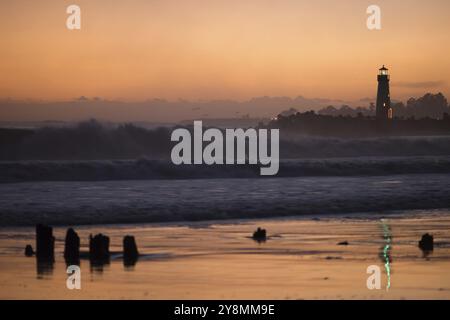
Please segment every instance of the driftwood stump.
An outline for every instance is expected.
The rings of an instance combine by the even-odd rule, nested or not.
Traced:
[[[102,234],[98,234],[94,236],[90,235],[89,248],[89,257],[92,263],[97,264],[104,264],[109,262],[110,254],[109,249],[109,245],[110,241],[108,237]]]
[[[139,255],[137,247],[134,236],[126,235],[123,239],[123,253],[124,265],[127,266],[131,266],[135,264],[139,256]]]
[[[65,240],[64,257],[65,260],[68,265],[78,265],[80,261],[80,239],[77,233],[71,228],[70,227],[67,231]]]
[[[52,228],[44,225],[38,224],[36,227],[36,256],[39,261],[43,261],[52,262],[54,261],[54,245],[55,239],[52,232]]]

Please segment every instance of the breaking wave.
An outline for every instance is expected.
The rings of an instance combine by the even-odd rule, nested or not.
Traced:
[[[28,161],[0,162],[0,182],[49,181],[90,181],[123,180],[181,179],[236,178],[260,178],[260,165],[175,165],[168,161],[164,160],[136,159],[138,160],[101,160],[79,161]],[[279,172],[275,177],[331,176],[367,176],[409,174],[450,173],[450,156],[424,156],[422,157],[365,157],[343,158],[281,160]]]

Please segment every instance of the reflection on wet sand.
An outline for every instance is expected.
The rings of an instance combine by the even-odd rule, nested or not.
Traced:
[[[89,261],[89,269],[92,274],[101,274],[105,271],[108,270],[112,260],[116,260],[116,259],[111,259],[109,258],[101,260],[90,259],[87,253],[83,253],[81,258],[75,263],[70,263],[66,262],[65,265],[67,267],[71,265],[81,266],[80,260]],[[36,270],[38,279],[51,279],[53,274],[55,262],[51,261],[41,261],[36,258]],[[133,259],[123,259],[123,264],[124,270],[133,271],[139,259],[136,257]],[[115,254],[118,261],[118,259],[122,256],[119,254]]]
[[[391,254],[392,246],[392,235],[390,227],[387,220],[386,219],[382,219],[381,221],[383,230],[383,236],[385,243],[381,250],[380,256],[382,257],[382,261],[383,261],[387,277],[387,281],[386,290],[388,291],[391,285],[391,270],[392,258]]]
[[[81,266],[81,260],[89,261],[89,269],[91,273],[99,275],[108,270],[111,263],[111,259],[100,261],[96,260],[92,260],[88,258],[80,259],[77,263],[65,263],[64,266],[69,267],[70,265],[74,265]],[[52,278],[55,266],[55,263],[51,261],[40,261],[36,258],[36,273],[37,279],[50,279]],[[123,260],[123,264],[124,270],[129,271],[133,271],[138,261],[138,257],[134,260]]]
[[[107,270],[110,264],[110,261],[96,261],[90,260],[90,272],[94,274],[101,274],[106,270]]]
[[[53,274],[54,266],[54,262],[52,261],[43,261],[36,258],[36,265],[37,279],[44,279],[51,278]]]

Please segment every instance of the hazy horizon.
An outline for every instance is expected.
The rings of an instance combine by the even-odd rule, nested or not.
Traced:
[[[272,118],[284,111],[292,109],[302,112],[312,110],[318,111],[331,105],[338,108],[345,105],[355,108],[360,107],[368,109],[371,103],[375,102],[376,98],[363,98],[353,101],[346,101],[337,99],[321,98],[309,98],[299,95],[295,97],[277,96],[269,96],[255,97],[243,101],[229,99],[225,100],[190,100],[180,99],[176,100],[150,99],[138,101],[111,100],[98,97],[80,97],[61,101],[0,99],[0,121],[5,122],[33,122],[54,121],[73,122],[82,121],[94,118],[102,121],[121,122],[165,122],[170,123],[196,119],[203,119]],[[402,101],[394,98],[393,103]],[[402,102],[407,103],[405,98]]]

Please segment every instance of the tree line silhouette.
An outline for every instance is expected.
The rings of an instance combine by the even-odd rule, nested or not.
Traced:
[[[402,102],[396,102],[392,104],[393,112],[395,118],[406,119],[420,119],[424,118],[441,119],[450,114],[450,107],[446,98],[442,93],[432,94],[433,93],[428,93],[419,98],[409,98],[406,102],[406,104]],[[341,116],[351,116],[355,117],[368,116],[375,116],[375,106],[372,102],[369,107],[359,107],[353,108],[347,105],[344,105],[339,108],[330,105],[317,111],[318,115]],[[291,109],[281,114],[283,115],[288,115],[295,113],[295,109]]]
[[[287,134],[306,134],[324,136],[346,136],[359,137],[364,136],[419,135],[450,135],[450,107],[443,93],[433,94],[428,93],[419,99],[410,98],[405,105],[401,102],[394,103],[392,107],[394,111],[394,119],[390,121],[376,121],[375,114],[375,107],[372,103],[368,108],[361,107],[353,108],[346,105],[338,108],[331,106],[316,111],[298,112],[292,108],[281,113],[267,125],[272,128],[279,128]]]

